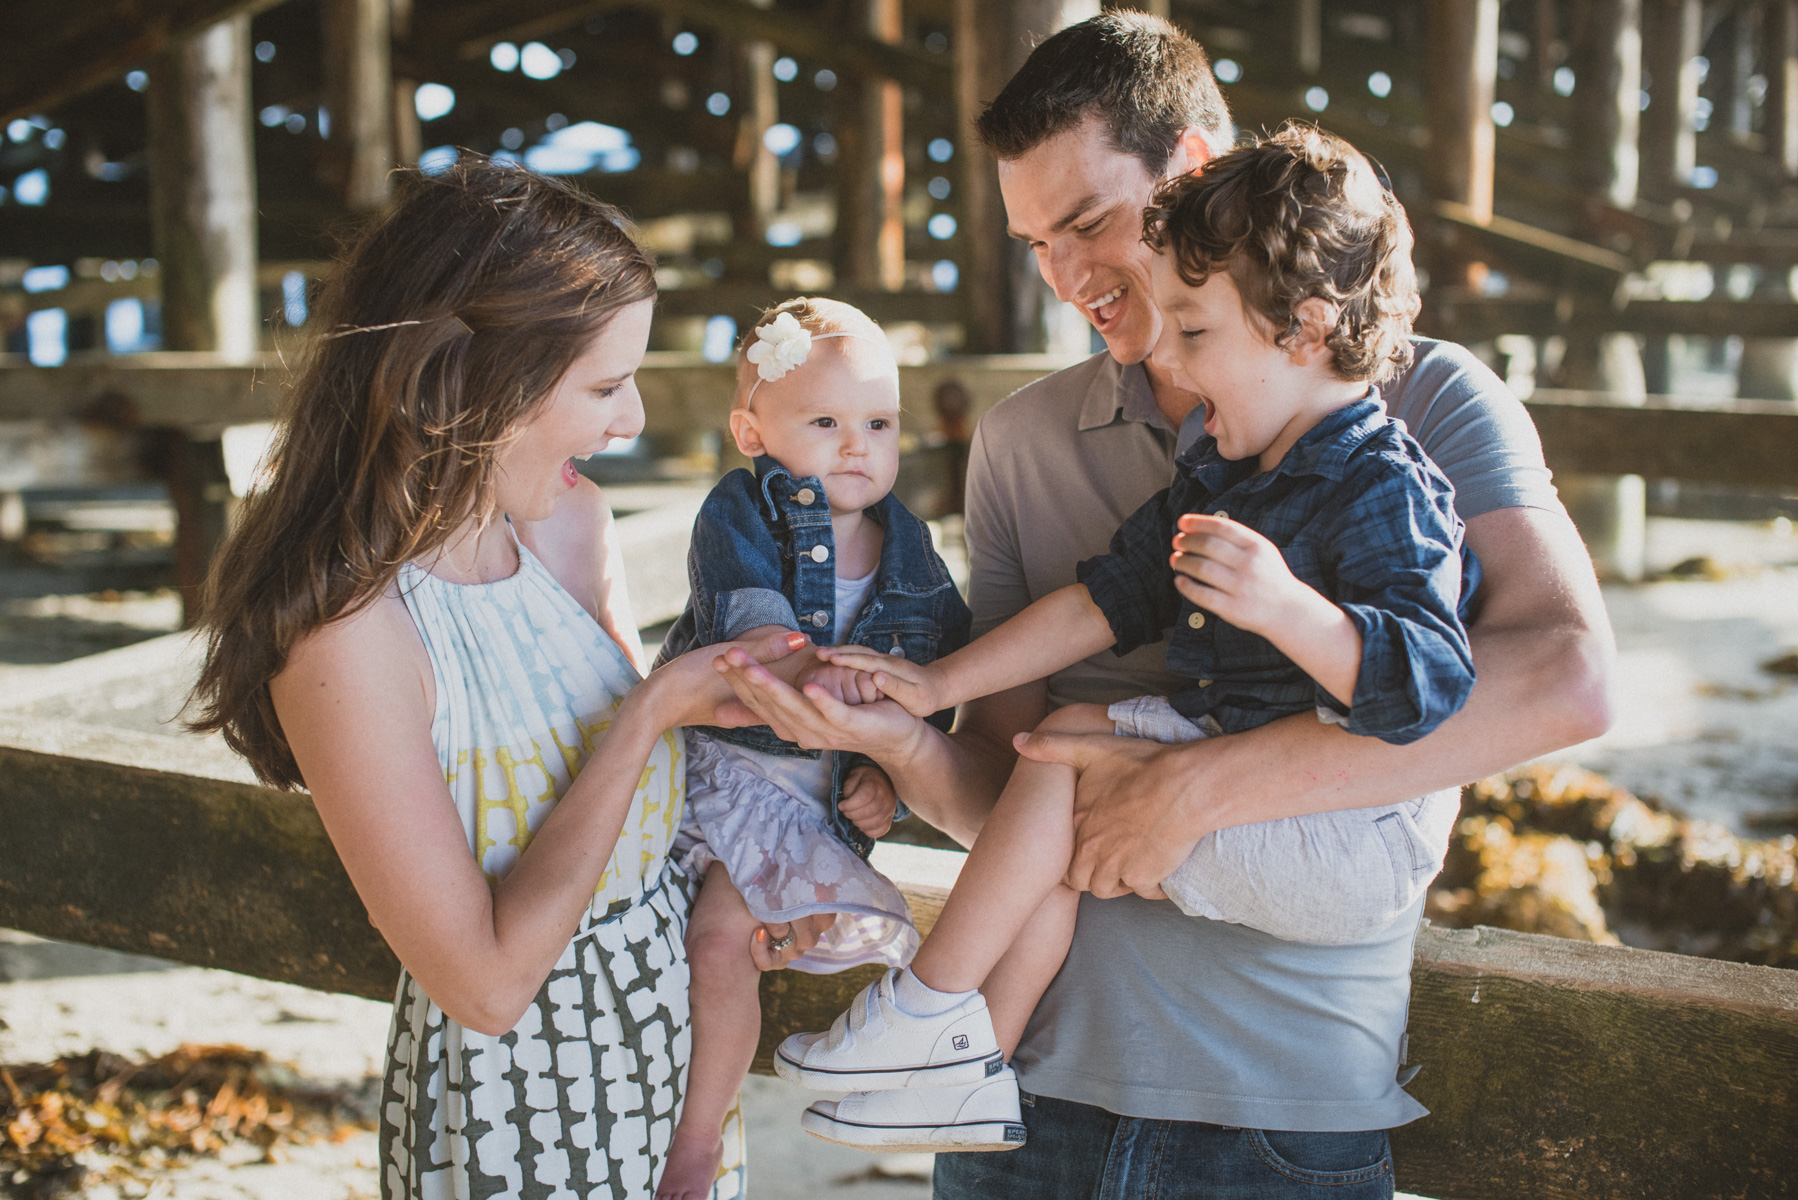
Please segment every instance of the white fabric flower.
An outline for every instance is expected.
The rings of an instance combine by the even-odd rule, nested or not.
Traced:
[[[789,312],[783,312],[773,321],[756,329],[757,342],[748,348],[746,355],[748,361],[756,366],[760,379],[771,382],[779,379],[792,369],[807,360],[813,335]]]

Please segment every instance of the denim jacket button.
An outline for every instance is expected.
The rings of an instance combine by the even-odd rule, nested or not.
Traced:
[[[814,546],[809,553],[810,558],[816,563],[824,563],[829,557],[829,548],[821,544]]]
[[[799,489],[794,495],[794,499],[801,505],[809,506],[815,501],[816,495],[813,489],[808,487]]]
[[[1197,630],[1203,628],[1206,622],[1206,616],[1201,612],[1195,611],[1188,618],[1187,622],[1190,628]]]
[[[821,628],[829,623],[829,615],[823,610],[817,610],[810,615],[810,622],[814,627]]]
[[[902,646],[895,644],[887,653],[892,656],[905,657],[905,652]]]

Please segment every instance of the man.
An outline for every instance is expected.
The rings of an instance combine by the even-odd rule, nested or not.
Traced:
[[[1471,641],[1479,679],[1465,709],[1424,740],[1399,748],[1297,715],[1239,735],[1173,746],[1128,738],[1034,734],[1022,752],[1079,769],[1081,826],[1069,883],[1084,891],[1073,948],[1016,1053],[1030,1142],[1014,1153],[939,1156],[935,1194],[942,1199],[1239,1195],[1390,1196],[1393,1182],[1386,1130],[1424,1112],[1397,1087],[1409,1078],[1402,1034],[1416,912],[1375,941],[1344,947],[1283,942],[1237,925],[1183,916],[1157,887],[1211,830],[1309,812],[1396,802],[1467,781],[1598,734],[1608,725],[1609,628],[1585,551],[1554,495],[1528,415],[1497,379],[1461,347],[1420,341],[1415,366],[1383,395],[1457,487],[1457,507],[1486,573]],[[1106,341],[1108,352],[1026,387],[983,418],[970,453],[966,517],[976,635],[1073,579],[1076,562],[1103,551],[1120,521],[1169,480],[1183,424],[1201,402],[1145,359],[1160,335],[1140,217],[1158,178],[1201,167],[1231,144],[1230,120],[1202,50],[1163,20],[1111,12],[1062,31],[1041,44],[976,125],[996,159],[1011,233],[1028,243],[1055,294],[1079,307]],[[1063,704],[1170,691],[1160,644],[1117,659],[1106,653],[1046,680],[966,704],[952,740],[877,705],[855,710],[796,695],[750,665],[732,667],[740,695],[764,719],[803,743],[862,749],[884,765],[913,811],[970,843],[1012,763],[1012,741]]]

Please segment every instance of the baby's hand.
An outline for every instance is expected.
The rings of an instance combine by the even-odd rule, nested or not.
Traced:
[[[869,674],[878,690],[915,717],[927,717],[951,705],[941,671],[934,665],[915,664],[901,657],[881,653],[863,646],[850,644],[818,648],[818,658]]]
[[[882,698],[882,694],[868,673],[848,667],[820,661],[804,668],[796,679],[796,687],[802,691],[809,683],[821,687],[841,703],[847,705],[870,704]]]
[[[839,811],[865,834],[878,839],[890,830],[897,807],[896,792],[886,772],[877,765],[865,763],[854,768],[845,779],[843,796],[839,804]]]
[[[1266,636],[1284,626],[1295,602],[1316,598],[1314,590],[1293,576],[1279,548],[1253,529],[1225,518],[1188,513],[1179,518],[1171,562],[1177,574],[1176,587],[1191,602],[1239,628]]]

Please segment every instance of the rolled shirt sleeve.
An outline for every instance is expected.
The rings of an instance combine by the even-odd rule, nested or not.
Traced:
[[[1337,514],[1329,541],[1341,554],[1334,565],[1337,603],[1361,633],[1363,651],[1353,699],[1347,710],[1322,687],[1317,688],[1319,715],[1355,733],[1402,745],[1423,738],[1464,705],[1476,678],[1467,634],[1459,615],[1464,585],[1462,540],[1452,509],[1453,495],[1444,481],[1424,476],[1419,485],[1388,461],[1369,460],[1367,466],[1388,468],[1361,487],[1344,489],[1355,497]],[[1477,583],[1477,565],[1467,551],[1472,575],[1467,584]]]
[[[1171,488],[1164,488],[1126,519],[1112,539],[1110,552],[1079,563],[1076,578],[1087,587],[1095,604],[1104,612],[1116,639],[1113,652],[1121,657],[1138,647],[1160,641],[1179,613],[1181,598],[1175,587],[1171,561],[1173,532],[1179,513]]]

